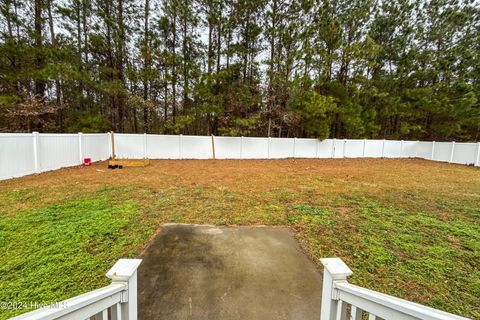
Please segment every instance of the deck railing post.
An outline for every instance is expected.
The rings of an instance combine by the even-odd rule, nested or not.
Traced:
[[[338,306],[338,300],[335,296],[334,282],[345,282],[349,276],[353,274],[353,273],[345,263],[339,258],[324,258],[320,260],[324,267],[323,280],[322,296],[321,309],[321,313],[320,320],[332,320],[336,319],[336,315]]]
[[[139,259],[121,259],[107,272],[106,276],[111,279],[113,283],[123,283],[127,285],[127,290],[123,296],[120,307],[121,317],[122,320],[137,320],[137,270],[143,260]]]

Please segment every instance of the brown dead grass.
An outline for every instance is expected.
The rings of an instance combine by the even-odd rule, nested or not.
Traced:
[[[101,188],[121,185],[126,186],[148,188],[155,190],[184,187],[189,189],[198,187],[232,191],[246,197],[255,196],[268,190],[309,194],[313,197],[360,192],[367,195],[389,198],[396,203],[408,207],[418,204],[419,200],[434,197],[438,199],[442,197],[480,201],[480,169],[470,167],[413,159],[288,159],[278,160],[152,160],[150,166],[142,168],[107,169],[107,162],[96,163],[88,167],[68,168],[0,182],[0,192],[30,188],[43,191],[44,196],[35,201],[46,204],[73,197],[87,195]],[[433,201],[428,204],[429,209],[440,212],[438,218],[449,220],[442,212],[442,203]],[[8,204],[19,210],[28,208],[30,203],[16,201]],[[348,211],[348,207],[339,207],[338,211]]]

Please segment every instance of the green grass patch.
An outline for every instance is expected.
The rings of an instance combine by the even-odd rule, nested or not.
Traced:
[[[93,196],[64,202],[18,213],[14,215],[0,217],[0,246],[3,250],[0,266],[0,301],[17,301],[50,303],[86,292],[108,283],[102,272],[108,270],[119,256],[133,257],[143,239],[133,232],[131,226],[139,212],[133,200],[118,201],[111,190],[102,190]],[[2,310],[0,317],[4,318],[18,314],[19,310]]]

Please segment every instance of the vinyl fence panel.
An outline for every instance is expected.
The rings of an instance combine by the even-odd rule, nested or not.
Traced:
[[[110,134],[107,133],[103,134],[83,134],[82,137],[83,147],[82,145],[83,151],[83,158],[90,158],[94,161],[101,161],[105,160],[109,158],[111,154]]]
[[[126,159],[144,158],[144,134],[114,134],[115,154],[115,158],[128,158]]]
[[[268,159],[268,138],[262,138],[242,137],[242,159]]]
[[[212,137],[206,136],[181,136],[181,155],[182,159],[210,159],[213,157],[212,142]]]
[[[378,158],[382,157],[383,155],[384,140],[368,140],[366,141],[365,150],[365,157]]]
[[[180,159],[180,154],[181,136],[175,135],[154,135],[148,134],[146,139],[147,151],[147,158],[154,159]]]
[[[477,156],[476,154],[477,150],[477,144],[473,143],[455,143],[452,160],[453,163],[471,165],[475,164],[475,163]]]
[[[382,145],[383,151],[382,150],[383,157],[388,158],[400,158],[402,153],[402,142],[398,140],[384,140]]]
[[[81,164],[79,145],[79,136],[76,134],[39,134],[39,155],[40,171],[47,171]]]
[[[35,173],[34,150],[32,134],[2,134],[0,136],[0,180],[23,176],[30,174]]]
[[[242,137],[215,137],[215,155],[217,159],[240,159],[242,150]]]
[[[416,157],[426,159],[431,159],[432,149],[433,142],[418,142],[417,144],[417,148]]]
[[[321,142],[317,139],[309,139],[297,138],[295,141],[295,157],[298,158],[317,158],[318,156],[318,147]]]
[[[454,144],[450,142],[435,142],[435,145],[433,153],[433,160],[439,161],[448,162],[450,161],[451,155],[452,147]]]
[[[417,147],[418,141],[403,141],[402,145],[403,147],[402,156],[405,157],[412,158],[418,156],[416,155],[417,151]]]
[[[333,144],[334,144],[334,140],[332,139],[325,139],[327,140],[320,141],[318,144],[318,152],[317,157],[320,158],[332,158],[332,150],[334,149]]]
[[[345,157],[348,158],[354,158],[363,157],[364,152],[364,148],[366,141],[362,139],[363,140],[358,140],[350,139],[346,141],[345,148]]]
[[[267,158],[275,159],[288,158],[294,158],[295,144],[296,143],[295,139],[283,138],[266,138],[269,145],[267,147],[268,151]]]

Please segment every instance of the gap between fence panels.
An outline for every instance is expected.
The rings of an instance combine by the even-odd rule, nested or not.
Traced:
[[[67,167],[81,165],[87,157],[93,162],[108,160],[128,160],[127,164],[112,163],[115,165],[148,165],[148,159],[269,159],[304,158],[420,158],[459,164],[480,166],[480,143],[436,142],[398,140],[336,139],[323,140],[303,138],[243,137],[173,135],[100,133],[99,134],[78,133],[74,134],[42,134],[35,132],[29,134],[20,134],[4,133],[0,134],[0,180]],[[130,161],[138,158],[138,162]]]

